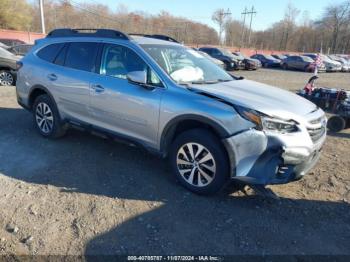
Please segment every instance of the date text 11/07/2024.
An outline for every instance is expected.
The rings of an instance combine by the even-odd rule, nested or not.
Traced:
[[[213,256],[128,256],[127,259],[129,261],[218,261],[220,260],[219,257]]]

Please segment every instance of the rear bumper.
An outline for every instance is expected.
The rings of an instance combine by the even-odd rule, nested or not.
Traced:
[[[311,139],[308,133],[304,134],[296,134],[294,138],[279,136],[270,136],[261,131],[251,129],[235,136],[225,139],[224,143],[229,155],[231,163],[231,178],[245,183],[266,185],[271,184],[282,184],[297,180],[301,178],[309,172],[315,165],[320,157],[320,153],[326,137],[326,132],[316,143],[312,143]]]

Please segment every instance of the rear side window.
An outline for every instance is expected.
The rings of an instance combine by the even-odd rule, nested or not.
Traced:
[[[66,44],[60,51],[58,55],[56,57],[54,61],[55,64],[63,66],[64,64],[67,51],[68,47],[68,44]]]
[[[95,60],[96,62],[96,57],[99,44],[97,43],[86,42],[84,43],[70,43],[66,54],[65,65],[67,67],[90,72],[95,72],[96,65]]]
[[[44,60],[52,63],[61,49],[64,45],[63,43],[59,43],[55,44],[52,44],[45,47],[40,50],[39,51],[37,54],[38,57]]]

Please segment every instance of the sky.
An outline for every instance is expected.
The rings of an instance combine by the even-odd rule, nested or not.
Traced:
[[[253,5],[257,12],[257,13],[253,18],[253,22],[252,26],[254,30],[262,30],[266,29],[275,22],[279,21],[283,18],[285,9],[290,1],[293,5],[301,11],[300,16],[302,16],[303,11],[307,11],[311,19],[317,19],[322,15],[324,8],[330,4],[335,4],[344,2],[344,0],[75,0],[71,2],[79,2],[102,3],[108,5],[112,10],[116,10],[118,5],[122,4],[128,7],[128,11],[143,11],[152,14],[156,14],[163,10],[167,11],[174,15],[184,17],[207,24],[217,29],[217,27],[211,19],[212,13],[217,9],[222,8],[226,9],[229,8],[233,18],[238,20],[242,20],[242,16],[241,14],[245,7],[251,8]]]

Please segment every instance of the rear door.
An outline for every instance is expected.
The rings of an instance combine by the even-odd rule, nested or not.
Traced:
[[[295,56],[290,56],[288,60],[289,60],[288,65],[290,68],[297,68],[297,60]]]
[[[85,122],[91,122],[91,115],[89,111],[90,79],[94,76],[96,69],[96,60],[98,49],[100,44],[92,42],[71,42],[66,44],[65,44],[53,62],[54,65],[50,71],[46,72],[46,77],[49,84],[50,90],[53,94],[61,114],[66,117],[72,120],[77,120]]]

